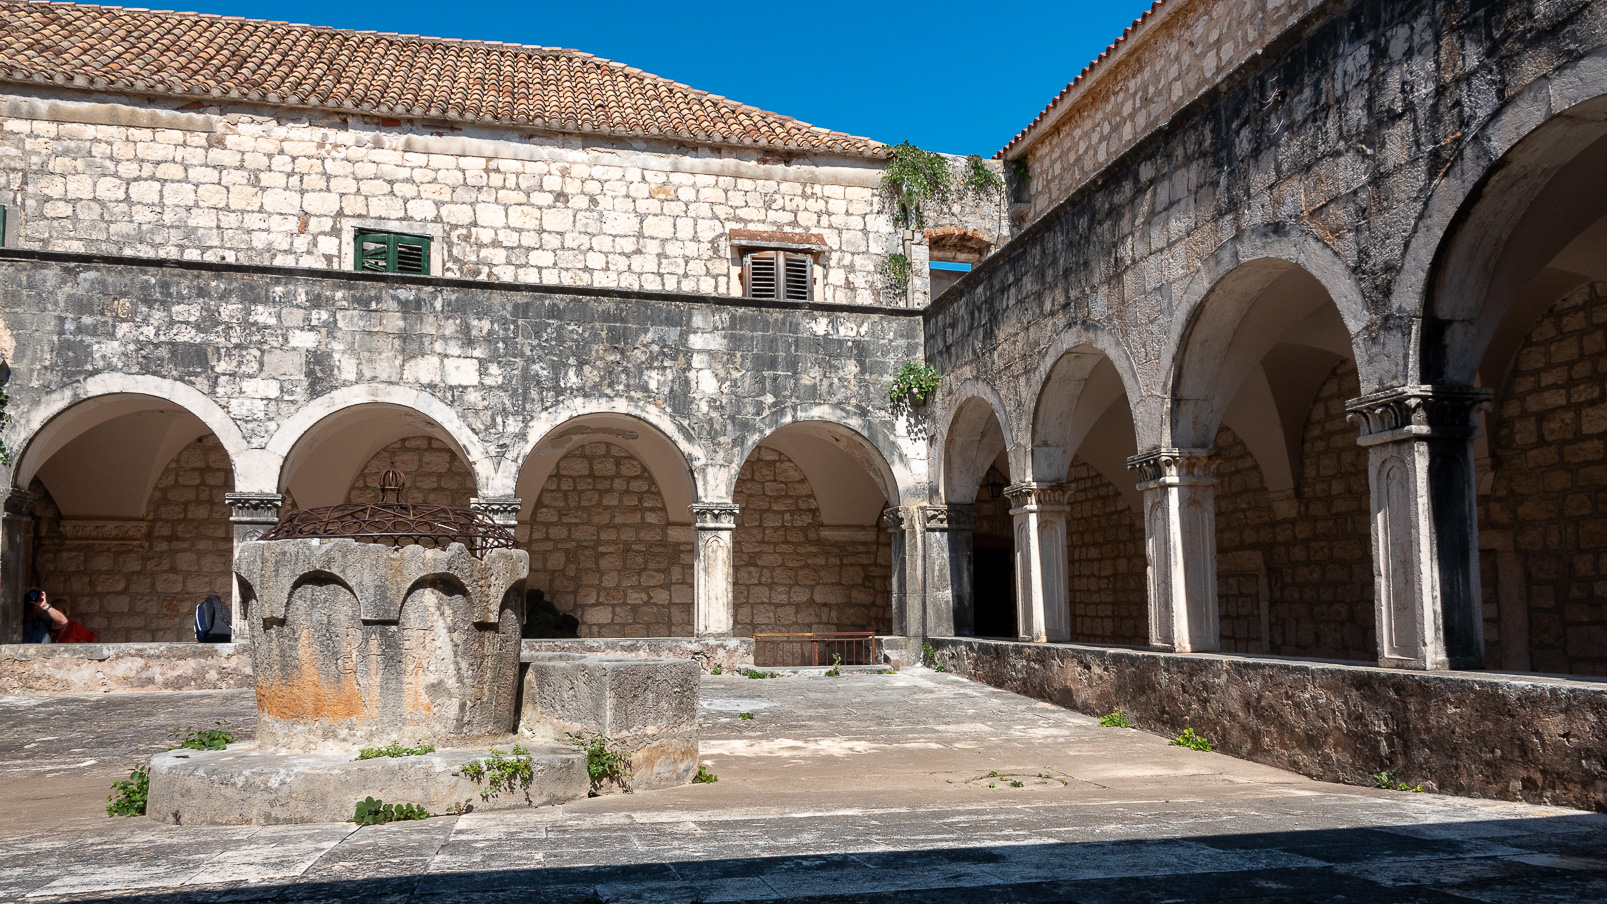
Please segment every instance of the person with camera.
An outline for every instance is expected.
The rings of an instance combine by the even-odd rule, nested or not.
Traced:
[[[28,643],[52,643],[59,632],[68,625],[69,620],[65,613],[51,606],[43,589],[35,587],[27,590],[25,594],[25,616],[23,624],[23,642]]]

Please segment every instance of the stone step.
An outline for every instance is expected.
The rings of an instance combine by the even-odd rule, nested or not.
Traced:
[[[562,803],[586,797],[589,785],[584,752],[574,747],[536,747],[512,737],[507,742],[484,747],[438,750],[428,755],[354,760],[355,753],[291,753],[259,750],[253,742],[234,744],[222,751],[171,750],[151,759],[148,816],[163,823],[189,825],[255,825],[301,823],[336,823],[352,820],[358,802],[371,796],[387,804],[418,804],[432,815],[479,810],[521,809]],[[462,765],[491,757],[493,747],[508,759],[515,742],[526,743],[531,769],[530,782],[516,781],[513,788],[491,788],[489,774],[478,782],[461,774]]]

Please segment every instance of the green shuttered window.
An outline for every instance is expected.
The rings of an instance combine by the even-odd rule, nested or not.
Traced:
[[[357,231],[355,238],[354,262],[356,270],[367,272],[396,273],[426,275],[430,274],[430,237],[395,233]]]

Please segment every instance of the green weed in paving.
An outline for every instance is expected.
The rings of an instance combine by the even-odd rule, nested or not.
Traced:
[[[1125,715],[1124,712],[1118,709],[1105,716],[1101,717],[1098,722],[1099,726],[1106,727],[1131,728],[1131,724]]]
[[[149,791],[149,775],[147,766],[138,766],[130,775],[129,780],[112,782],[112,793],[107,799],[107,816],[141,816],[146,815]]]
[[[419,805],[407,803],[399,804],[385,804],[369,795],[364,800],[356,802],[354,816],[351,821],[361,826],[379,825],[397,821],[419,820],[428,818],[429,814]]]
[[[361,748],[355,760],[364,760],[378,758],[396,758],[427,755],[434,752],[435,748],[430,745],[421,745],[409,748],[401,746],[399,742],[394,742],[387,747],[371,748]]]
[[[1170,746],[1179,746],[1198,751],[1212,751],[1213,747],[1207,738],[1196,734],[1192,728],[1186,728],[1181,735],[1170,742]]]

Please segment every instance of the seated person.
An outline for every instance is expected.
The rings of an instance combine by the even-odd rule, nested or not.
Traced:
[[[69,620],[66,615],[49,604],[46,592],[42,588],[35,587],[27,590],[25,594],[25,609],[23,625],[23,643],[51,643],[57,633],[67,626]]]

